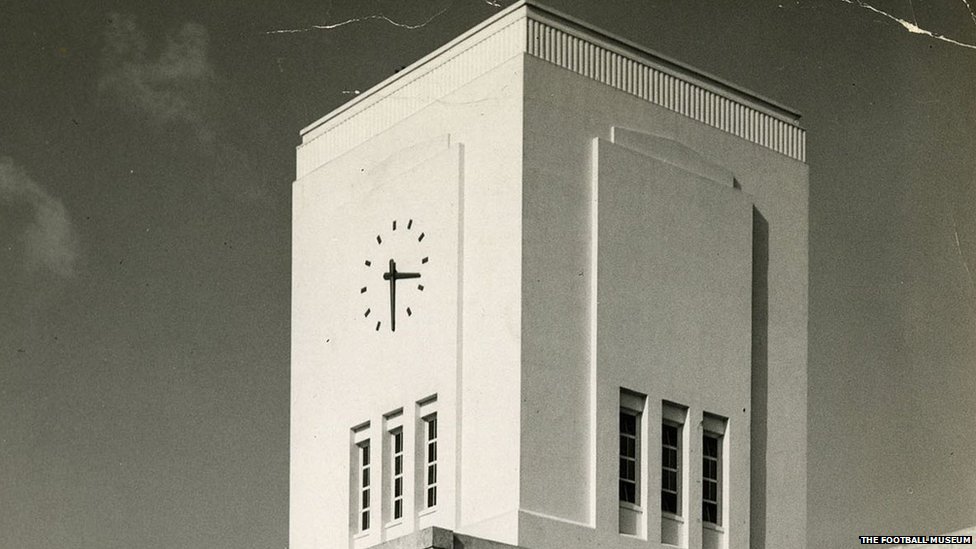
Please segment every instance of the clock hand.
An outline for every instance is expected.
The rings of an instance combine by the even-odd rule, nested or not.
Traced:
[[[396,269],[396,264],[394,260],[390,258],[389,265],[389,270],[383,274],[383,279],[390,281],[390,303],[391,325],[391,331],[395,331],[396,289],[396,281],[402,279],[409,279],[420,278],[422,274],[415,272],[398,272]]]
[[[383,278],[390,281],[390,304],[391,326],[391,331],[395,331],[395,313],[396,291],[396,281],[398,277],[395,261],[390,258],[389,265],[389,271],[383,274]]]

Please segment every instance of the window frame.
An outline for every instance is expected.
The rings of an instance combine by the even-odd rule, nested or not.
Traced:
[[[725,492],[725,464],[727,419],[707,412],[703,416],[702,443],[702,468],[701,473],[702,491],[701,500],[702,504],[701,519],[705,526],[722,529],[725,511],[723,503]],[[708,439],[714,439],[714,455],[708,451]],[[714,486],[714,497],[708,497],[708,486]],[[707,516],[709,506],[714,507],[714,517]],[[709,468],[714,470],[714,476],[709,474]],[[712,467],[708,467],[711,462]]]
[[[405,469],[404,432],[401,426],[389,430],[390,444],[390,511],[391,522],[398,522],[403,519],[405,508],[404,504],[405,498]]]
[[[622,404],[619,411],[618,424],[618,500],[620,505],[629,507],[635,510],[642,510],[641,499],[641,436],[640,438],[642,412]],[[633,419],[633,433],[624,432],[624,417]],[[625,462],[632,464],[632,479],[625,476]],[[628,501],[625,497],[624,485],[630,485],[632,489],[630,494],[633,499]],[[625,446],[629,446],[632,455],[625,454]]]
[[[646,487],[647,469],[647,449],[646,395],[621,387],[619,391],[619,399],[617,413],[616,461],[618,531],[620,535],[646,539],[646,518],[645,511],[648,495]]]
[[[661,470],[662,474],[661,489],[661,510],[662,514],[674,517],[679,517],[683,515],[682,509],[683,499],[683,454],[683,424],[666,418],[662,422],[662,438],[661,443],[662,453]],[[665,486],[665,478],[668,473],[674,474],[675,485],[673,490]],[[674,510],[665,509],[665,494],[674,496]],[[665,435],[665,429],[674,429],[674,443],[669,445]],[[674,467],[668,465],[664,457],[667,451],[674,453]]]
[[[357,469],[356,496],[358,504],[356,518],[357,532],[361,534],[370,531],[372,524],[371,514],[372,508],[372,477],[371,473],[373,458],[371,449],[370,440],[366,439],[356,443],[357,451]]]
[[[423,443],[423,492],[421,496],[424,510],[437,509],[439,480],[438,453],[439,429],[436,411],[422,417]]]

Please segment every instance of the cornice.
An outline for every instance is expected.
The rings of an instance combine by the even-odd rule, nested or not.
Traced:
[[[805,132],[799,125],[800,114],[789,108],[551,9],[534,0],[521,0],[466,32],[303,129],[299,153],[298,178],[350,149],[520,53],[536,57],[578,74],[800,161],[805,161]]]

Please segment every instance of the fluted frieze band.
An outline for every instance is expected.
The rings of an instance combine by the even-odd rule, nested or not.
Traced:
[[[299,178],[431,104],[479,76],[519,54],[530,55],[777,152],[800,161],[805,161],[805,133],[798,123],[799,115],[784,107],[599,31],[542,7],[529,0],[521,0],[458,38],[360,95],[303,130],[296,169]]]
[[[608,48],[540,21],[530,18],[527,27],[527,53],[533,56],[719,129],[801,161],[805,161],[805,131],[795,123],[769,114],[644,62],[635,55],[631,56]]]

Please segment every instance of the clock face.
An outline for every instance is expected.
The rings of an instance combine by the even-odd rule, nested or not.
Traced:
[[[376,331],[387,330],[395,332],[398,324],[415,315],[417,307],[425,289],[424,276],[429,259],[424,242],[426,235],[412,219],[393,220],[387,228],[375,235],[372,247],[364,261],[366,276],[359,292],[363,297],[363,316]]]

